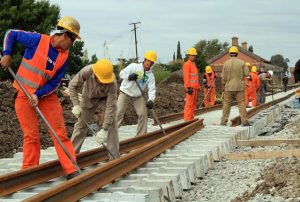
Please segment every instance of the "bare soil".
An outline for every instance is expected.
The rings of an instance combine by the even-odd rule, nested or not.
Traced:
[[[10,82],[2,82],[0,85],[0,158],[12,157],[15,152],[22,151],[23,134],[18,121],[14,108],[14,99],[15,91]],[[182,71],[178,71],[173,73],[164,81],[157,85],[156,97],[154,105],[154,111],[158,117],[169,114],[183,111],[185,101],[185,95],[182,76]],[[77,120],[71,112],[73,106],[69,98],[61,93],[63,89],[59,89],[57,93],[60,99],[60,102],[63,108],[63,113],[69,137],[72,133],[73,127]],[[40,133],[41,137],[40,139],[42,150],[53,145],[53,144],[44,125],[40,119]],[[131,125],[137,123],[137,116],[132,105],[130,105],[124,117],[122,125]],[[93,120],[94,123],[101,123],[103,119],[103,113],[105,109],[105,106],[100,106],[95,113]],[[197,107],[199,107],[203,100],[203,91],[198,92]],[[220,81],[216,82],[217,87],[220,87]],[[152,114],[148,112],[148,116],[152,119]]]

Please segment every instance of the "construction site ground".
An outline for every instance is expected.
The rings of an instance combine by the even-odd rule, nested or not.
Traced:
[[[214,167],[201,179],[198,179],[191,190],[184,192],[182,199],[179,201],[300,201],[300,159],[293,157],[262,160],[241,160],[235,161],[223,159],[221,161],[214,163]],[[14,109],[14,92],[9,82],[0,83],[0,158],[7,158],[11,157],[16,153],[22,151],[22,133]],[[182,111],[184,106],[184,97],[185,95],[182,84],[182,74],[177,72],[168,79],[157,86],[157,98],[155,104],[155,112],[159,116]],[[295,139],[300,138],[298,124],[300,117],[299,109],[291,109],[291,100],[282,110],[280,114],[272,125],[267,126],[262,132],[263,136],[256,136],[255,139]],[[59,93],[60,99],[64,112],[65,123],[68,130],[68,135],[72,133],[73,126],[76,121],[75,117],[71,114],[72,105],[69,98]],[[282,144],[282,145],[270,147],[243,147],[237,148],[235,152],[256,151],[263,151],[267,150],[272,151],[289,149],[300,147]],[[136,115],[133,109],[129,105],[129,110],[124,119],[124,125],[135,128],[136,119]],[[52,142],[47,133],[43,124],[41,122],[41,143],[42,149],[52,146]],[[212,125],[219,125],[220,111],[218,112],[211,112],[203,124]],[[102,114],[103,109],[99,109],[94,118],[95,123],[100,122],[103,118]],[[198,108],[203,98],[203,91],[199,93],[198,102]],[[239,113],[236,109],[231,113],[231,117]],[[223,128],[228,131],[228,126]],[[270,96],[266,101],[270,101]]]

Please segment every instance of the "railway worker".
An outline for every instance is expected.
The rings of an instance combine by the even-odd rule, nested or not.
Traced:
[[[211,67],[212,66],[206,66],[205,70],[206,72],[203,76],[204,94],[204,106],[207,107],[215,105],[216,94],[215,91],[215,83],[216,77],[214,72]]]
[[[70,82],[68,87],[70,95],[70,98],[74,106],[72,112],[78,119],[75,125],[71,140],[74,146],[75,152],[79,153],[83,143],[87,135],[88,129],[87,125],[91,120],[98,106],[105,106],[105,112],[101,130],[96,133],[96,141],[100,144],[107,142],[107,147],[113,156],[109,155],[109,159],[119,157],[119,144],[117,122],[116,117],[117,105],[116,107],[117,99],[117,82],[113,70],[113,65],[108,59],[101,59],[94,64],[86,66],[77,73]],[[82,100],[79,101],[78,93],[82,93]]]
[[[222,74],[222,82],[224,94],[223,111],[221,119],[221,125],[226,126],[230,113],[231,105],[235,99],[237,101],[240,115],[242,124],[242,126],[250,126],[250,125],[246,117],[247,112],[245,106],[245,79],[249,74],[249,69],[245,65],[243,61],[237,58],[238,53],[238,49],[236,46],[232,46],[229,50],[229,53],[231,58],[224,63]]]
[[[138,116],[138,119],[136,135],[147,134],[147,123],[148,119],[147,112],[147,108],[152,109],[154,104],[156,89],[155,82],[155,78],[152,69],[153,64],[157,61],[157,55],[155,51],[151,50],[145,53],[143,63],[132,63],[130,64],[122,70],[121,70],[119,75],[122,80],[120,88],[120,91],[117,103],[117,118],[118,126],[119,128],[123,119],[127,108],[131,102]],[[148,100],[145,100],[140,90],[137,85],[137,82],[143,90],[148,86]]]
[[[246,89],[245,92],[245,103],[247,108],[250,108],[249,103],[249,99],[251,96],[252,102],[252,107],[256,107],[257,105],[257,94],[259,90],[260,81],[259,80],[257,73],[257,68],[256,66],[252,66],[251,71],[248,77],[245,78]]]
[[[188,60],[184,63],[183,68],[183,73],[184,87],[186,94],[186,100],[184,110],[184,121],[188,121],[194,119],[194,111],[196,107],[197,92],[199,91],[200,87],[198,71],[195,62],[197,56],[197,52],[195,48],[191,47],[193,48],[189,48],[187,52]]]
[[[271,86],[270,81],[272,80],[273,72],[272,70],[267,71],[269,72],[263,73],[262,73],[258,76],[260,81],[259,96],[259,103],[261,104],[265,103],[266,97],[266,90],[264,86],[269,86],[267,87],[272,88],[272,84]]]
[[[41,111],[52,127],[71,156],[76,161],[75,151],[71,142],[67,135],[62,112],[62,108],[55,93],[53,93],[58,86],[65,73],[68,63],[68,50],[73,44],[76,39],[80,39],[79,33],[80,29],[80,24],[75,18],[67,16],[60,19],[52,36],[31,32],[27,32],[19,30],[8,30],[4,38],[3,58],[1,60],[1,64],[2,68],[6,69],[10,66],[12,50],[16,42],[26,47],[22,61],[16,74],[20,81],[32,97],[28,99],[15,80],[13,86],[17,91],[15,106],[16,113],[21,127],[24,134],[23,145],[23,161],[22,168],[25,169],[38,165],[40,157],[40,140],[38,122],[38,118],[34,107],[38,106]],[[55,148],[63,170],[68,179],[72,178],[79,174],[76,169],[59,144],[49,131],[51,137],[54,143]]]
[[[289,78],[287,73],[285,73],[282,79],[283,85],[283,89],[285,93],[287,90],[287,86],[289,82]]]

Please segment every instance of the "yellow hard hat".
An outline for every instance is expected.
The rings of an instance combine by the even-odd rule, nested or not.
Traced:
[[[187,52],[187,55],[197,55],[197,53],[196,49],[192,47],[193,48],[189,48]]]
[[[155,51],[151,50],[149,51],[147,51],[144,56],[144,58],[153,62],[156,62],[157,58],[157,55]]]
[[[257,67],[256,66],[252,66],[251,71],[252,72],[257,72]]]
[[[80,29],[80,25],[78,21],[74,18],[70,16],[65,16],[61,18],[57,24],[57,27],[62,27],[64,29],[77,36],[78,39],[82,39],[81,38],[79,35]]]
[[[105,59],[101,59],[95,63],[92,68],[93,72],[97,78],[98,78],[101,83],[112,83],[114,80],[113,66],[111,62],[109,60]]]
[[[247,62],[244,64],[248,67],[251,67],[251,64],[248,62]]]
[[[229,53],[238,53],[238,48],[236,46],[232,46],[229,50]]]
[[[206,66],[205,71],[207,72],[205,73],[209,73],[208,74],[212,72],[212,70],[211,66]]]

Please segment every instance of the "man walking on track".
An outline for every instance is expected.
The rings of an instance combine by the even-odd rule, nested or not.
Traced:
[[[204,94],[204,106],[207,107],[215,105],[216,94],[215,91],[215,83],[216,77],[214,72],[211,67],[212,66],[206,66],[205,70],[206,72],[203,76]],[[201,105],[200,107],[202,107]]]
[[[245,104],[245,77],[247,77],[249,73],[249,69],[245,65],[243,61],[237,58],[238,53],[238,49],[236,46],[233,46],[229,49],[229,53],[231,58],[225,62],[223,67],[222,74],[222,82],[224,94],[223,113],[222,112],[221,125],[226,126],[230,114],[231,106],[234,100],[237,100],[240,115],[242,124],[242,126],[250,126],[250,125],[246,117],[247,114]]]
[[[97,108],[102,105],[105,106],[105,113],[102,128],[96,135],[96,141],[101,144],[107,141],[107,147],[113,156],[109,155],[110,160],[119,156],[119,144],[117,122],[116,117],[117,105],[117,84],[115,76],[113,72],[113,66],[111,62],[105,59],[101,59],[93,65],[89,65],[83,68],[70,82],[69,86],[70,98],[74,106],[72,112],[78,119],[77,123],[75,124],[72,136],[72,142],[76,152],[78,154],[87,135],[88,129],[87,125],[91,120]],[[82,102],[79,101],[78,93],[82,93]]]
[[[28,99],[15,80],[12,86],[18,91],[15,103],[15,109],[19,122],[24,134],[23,145],[23,163],[22,168],[24,169],[38,165],[40,157],[40,139],[38,123],[38,118],[34,107],[38,107],[46,118],[73,159],[76,163],[76,158],[74,149],[70,140],[67,136],[67,132],[64,123],[62,109],[57,96],[53,93],[58,86],[65,73],[68,63],[68,50],[73,44],[76,39],[80,39],[79,33],[80,29],[80,25],[77,20],[72,17],[67,16],[60,19],[53,36],[18,30],[8,30],[5,36],[4,41],[3,57],[1,60],[1,65],[5,70],[10,66],[12,50],[16,42],[26,47],[25,52],[17,73],[17,78],[32,97]],[[74,166],[58,142],[49,130],[52,139],[63,170],[68,180],[79,174]]]
[[[136,135],[147,134],[147,121],[148,123],[147,108],[152,110],[154,103],[156,90],[155,83],[155,78],[152,69],[153,64],[157,61],[157,55],[155,51],[151,50],[145,53],[143,63],[132,63],[125,68],[120,72],[120,77],[122,81],[120,88],[120,93],[118,98],[117,107],[117,116],[118,126],[119,128],[123,119],[127,108],[130,103],[132,103],[138,116],[137,130]],[[148,87],[148,100],[146,101],[142,95],[141,91],[137,85],[137,82],[144,91],[147,85]]]
[[[189,48],[187,52],[188,58],[188,60],[184,63],[183,68],[183,73],[184,87],[186,94],[186,101],[184,109],[184,121],[188,121],[194,119],[194,111],[196,107],[197,92],[199,91],[200,87],[198,71],[196,66],[195,63],[194,64],[197,54],[197,52],[195,48]]]

